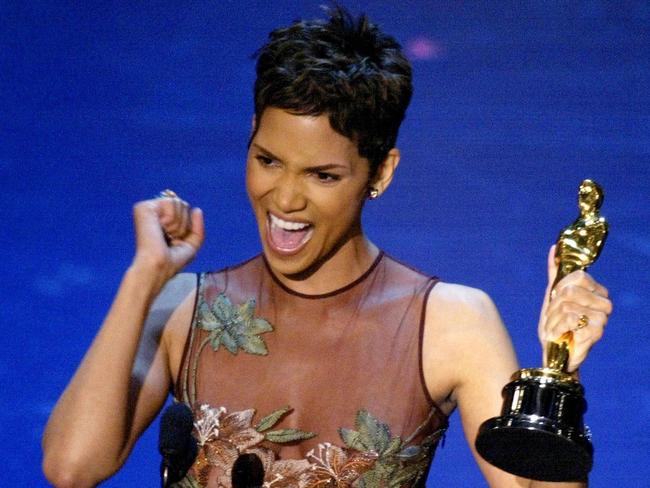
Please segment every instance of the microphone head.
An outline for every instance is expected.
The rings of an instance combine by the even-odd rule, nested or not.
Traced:
[[[182,403],[176,403],[166,408],[161,417],[159,437],[159,451],[164,456],[175,456],[180,454],[187,450],[188,443],[191,438],[191,434],[193,427],[193,415],[191,409],[186,405]]]
[[[261,488],[264,482],[264,468],[261,459],[256,455],[252,453],[247,453],[239,456],[234,463],[232,470],[232,488]]]

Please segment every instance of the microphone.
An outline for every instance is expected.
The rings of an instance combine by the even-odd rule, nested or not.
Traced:
[[[246,453],[237,457],[232,469],[232,488],[261,488],[264,481],[264,470],[262,462],[258,456],[252,453]]]
[[[159,451],[162,456],[161,469],[161,483],[163,488],[167,487],[183,478],[193,463],[198,453],[197,442],[191,434],[193,427],[193,414],[189,407],[181,403],[176,403],[166,408],[161,418],[159,437]]]

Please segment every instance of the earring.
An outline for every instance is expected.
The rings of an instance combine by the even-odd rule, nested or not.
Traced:
[[[377,188],[371,187],[370,186],[368,193],[368,198],[371,200],[377,199],[379,195],[379,191]]]

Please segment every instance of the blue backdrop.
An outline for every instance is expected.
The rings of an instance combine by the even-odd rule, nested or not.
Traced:
[[[342,1],[355,12],[364,11],[401,41],[414,62],[415,94],[399,139],[403,160],[392,188],[366,210],[365,226],[372,239],[395,256],[443,279],[484,288],[498,304],[524,366],[541,364],[535,329],[545,283],[545,256],[559,229],[577,217],[576,190],[583,177],[595,178],[608,194],[603,209],[611,224],[611,234],[601,259],[591,270],[610,289],[616,306],[604,339],[592,352],[582,371],[596,451],[591,487],[648,486],[650,441],[649,325],[650,187],[650,5],[644,1],[449,2]],[[249,58],[271,29],[300,17],[320,16],[319,1],[234,1],[70,2],[1,0],[0,6],[0,210],[3,222],[0,306],[0,457],[4,465],[1,486],[46,486],[40,471],[40,436],[50,411],[95,334],[133,250],[131,205],[169,187],[205,210],[208,238],[191,270],[213,269],[247,258],[260,248],[244,189],[243,168],[252,108],[253,61]],[[431,472],[429,486],[485,486],[465,444],[456,413],[444,448],[439,450]],[[125,468],[104,486],[158,486],[157,423],[139,443]]]

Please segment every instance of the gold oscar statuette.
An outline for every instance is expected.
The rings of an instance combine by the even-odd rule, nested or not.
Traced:
[[[582,418],[587,406],[582,385],[568,371],[568,365],[573,346],[573,331],[568,331],[560,337],[548,343],[546,349],[546,367],[522,369],[514,373],[502,392],[504,401],[500,417],[489,419],[481,425],[476,442],[476,449],[487,461],[501,469],[526,478],[547,481],[576,481],[585,480],[593,464],[593,448],[588,430],[585,426]],[[555,285],[564,277],[575,270],[584,270],[594,262],[600,254],[608,233],[608,222],[598,213],[604,198],[603,189],[592,180],[584,180],[580,186],[578,196],[580,215],[573,223],[561,231],[556,244],[555,258],[558,270],[551,292],[553,296]]]

